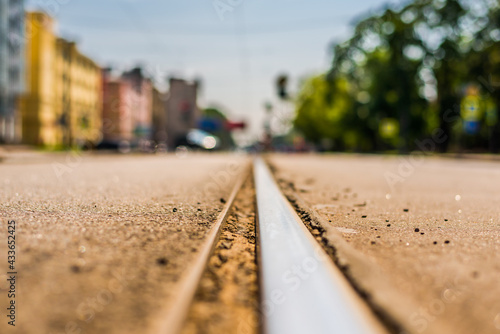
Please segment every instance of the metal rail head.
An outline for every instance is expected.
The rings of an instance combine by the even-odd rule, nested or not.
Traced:
[[[254,174],[257,198],[258,229],[260,253],[263,319],[265,332],[270,334],[319,333],[359,334],[384,332],[380,325],[324,251],[311,235],[279,189],[266,165],[260,157],[254,161]]]

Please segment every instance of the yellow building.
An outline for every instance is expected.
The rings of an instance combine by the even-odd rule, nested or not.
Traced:
[[[70,125],[68,126],[63,126],[63,141],[67,146],[68,144],[81,146],[86,144],[95,145],[101,138],[102,85],[101,68],[89,58],[81,54],[78,50],[75,43],[58,38],[56,42],[56,57],[55,67],[56,71],[55,90],[55,107],[56,113],[61,121],[60,123]]]
[[[24,143],[52,147],[94,145],[100,140],[102,95],[101,84],[102,86],[101,71],[98,65],[90,59],[79,52],[75,43],[56,37],[53,31],[54,20],[44,13],[36,12],[27,13],[27,29],[28,33],[27,54],[27,84],[28,92],[21,100],[22,130]]]

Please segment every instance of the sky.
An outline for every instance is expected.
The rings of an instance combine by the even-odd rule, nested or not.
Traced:
[[[278,75],[284,73],[290,77],[289,89],[292,96],[298,91],[300,81],[308,76],[327,71],[331,60],[330,44],[349,39],[353,23],[357,18],[379,9],[388,3],[400,3],[400,0],[178,0],[27,0],[28,9],[41,9],[55,17],[57,21],[57,33],[64,38],[77,41],[81,51],[95,60],[103,67],[111,66],[119,71],[139,65],[143,66],[161,88],[165,88],[166,77],[174,76],[190,80],[201,79],[202,83],[199,100],[200,107],[218,106],[232,119],[246,121],[249,126],[245,133],[238,134],[239,142],[252,141],[261,135],[265,116],[264,105],[267,101],[275,106],[275,112],[293,112],[293,105],[280,102],[276,96],[275,80]]]

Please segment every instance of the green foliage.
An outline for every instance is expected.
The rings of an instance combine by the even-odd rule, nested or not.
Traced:
[[[332,82],[325,81],[324,75],[311,78],[307,81],[298,97],[298,103],[297,116],[294,123],[295,127],[301,131],[312,141],[318,143],[321,139],[341,140],[343,135],[342,131],[342,127],[345,115],[351,108],[351,101],[348,90],[348,85],[347,81],[339,78]],[[332,102],[329,102],[326,97],[327,93],[332,90],[336,91]]]
[[[460,119],[460,106],[465,86],[473,82],[482,85],[484,97],[494,101],[497,107],[500,103],[500,92],[492,84],[496,77],[500,87],[500,10],[497,2],[486,0],[416,0],[401,8],[389,8],[376,15],[365,18],[356,24],[353,36],[348,40],[335,46],[332,67],[326,75],[313,77],[306,81],[297,100],[297,115],[295,126],[311,141],[319,143],[326,139],[335,141],[334,149],[345,149],[366,151],[398,149],[403,152],[417,148],[415,142],[428,137],[437,129],[442,129],[447,139],[439,148],[444,151],[448,149],[455,123]],[[487,126],[496,129],[498,122],[492,125],[492,116]]]
[[[224,121],[227,120],[227,117],[219,110],[215,108],[207,108],[203,110],[203,116],[207,118],[211,118]]]

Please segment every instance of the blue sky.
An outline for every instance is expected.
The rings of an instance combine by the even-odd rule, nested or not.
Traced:
[[[200,100],[201,107],[215,104],[220,105],[232,119],[249,121],[250,127],[247,136],[256,137],[261,131],[264,114],[263,105],[266,100],[276,103],[274,80],[279,73],[287,73],[291,79],[290,88],[292,92],[297,90],[299,79],[311,74],[323,72],[327,69],[331,58],[328,48],[332,41],[343,40],[349,37],[352,19],[378,9],[388,2],[397,3],[402,1],[365,0],[144,0],[28,0],[28,9],[43,8],[57,18],[59,35],[79,42],[79,48],[103,66],[112,66],[120,70],[142,63],[159,81],[161,77],[173,75],[190,79],[201,77],[203,84]],[[280,105],[284,110],[291,107]]]

